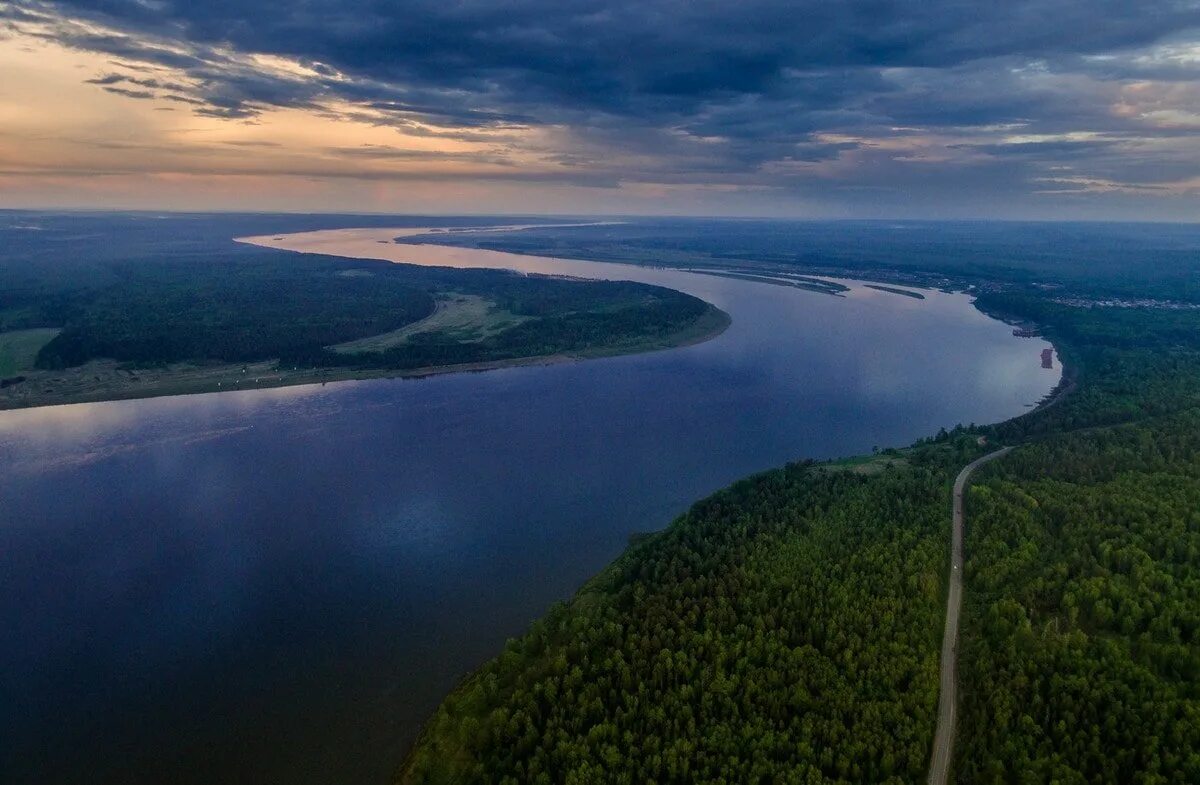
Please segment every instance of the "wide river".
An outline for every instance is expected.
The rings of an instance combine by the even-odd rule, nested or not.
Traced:
[[[1059,382],[1059,370],[1042,368],[1043,340],[1014,338],[1010,327],[980,314],[965,295],[926,291],[923,301],[853,284],[845,297],[674,270],[543,258],[388,241],[406,231],[372,229],[258,238],[274,247],[410,262],[636,280],[694,293],[729,312],[734,322],[719,338],[689,347],[633,356],[404,380],[381,380],[0,412],[0,770],[4,783],[385,783],[425,718],[456,681],[620,553],[631,534],[661,528],[699,498],[742,476],[802,457],[826,458],[904,444],[956,423],[997,421],[1022,413]]]

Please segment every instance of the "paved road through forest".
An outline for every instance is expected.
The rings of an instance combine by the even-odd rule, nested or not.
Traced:
[[[964,495],[972,474],[978,467],[1007,453],[1013,448],[1007,447],[979,458],[966,466],[959,474],[954,484],[951,559],[946,617],[941,655],[939,704],[936,730],[928,780],[929,785],[943,785],[947,782],[952,757],[955,732],[957,699],[956,688],[957,644],[962,592],[964,514]]]

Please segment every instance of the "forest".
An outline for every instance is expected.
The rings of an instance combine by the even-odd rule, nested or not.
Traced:
[[[1200,782],[1200,722],[1197,683],[1200,667],[1200,411],[1194,410],[1089,432],[1061,435],[1022,448],[1020,461],[1006,461],[971,491],[971,520],[974,527],[966,575],[968,590],[960,675],[965,685],[959,783],[1043,782]]]
[[[1043,307],[1040,316],[1069,342],[1080,376],[1079,392],[1035,417],[1003,424],[994,433],[1025,444],[975,483],[971,496],[960,678],[964,685],[957,782],[1167,783],[1200,781],[1200,481],[1200,319],[1195,311],[1068,309]]]
[[[954,776],[959,783],[1155,783],[1200,781],[1200,379],[1200,312],[1194,309],[1086,307],[1064,304],[1061,290],[1030,284],[1025,272],[990,281],[977,303],[985,311],[1042,327],[1069,366],[1069,393],[1055,404],[993,427],[955,427],[898,452],[839,464],[800,463],[741,482],[699,503],[664,531],[639,542],[568,602],[555,607],[452,693],[428,723],[397,778],[403,783],[924,782],[933,735],[950,521],[950,483],[958,468],[997,444],[1018,448],[977,475],[968,502],[966,587],[959,670],[961,704]],[[1069,293],[1087,297],[1132,285],[1124,274]]]

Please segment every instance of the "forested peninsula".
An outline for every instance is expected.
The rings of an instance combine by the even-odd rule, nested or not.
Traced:
[[[838,463],[801,462],[745,480],[700,502],[661,533],[635,542],[618,560],[462,683],[431,718],[397,778],[400,783],[788,783],[923,782],[927,774],[935,721],[953,477],[966,463],[1002,444],[1016,449],[976,473],[968,501],[967,560],[959,664],[960,721],[953,774],[957,783],[1200,782],[1200,332],[1194,268],[1180,267],[1175,281],[1156,268],[1152,286],[1127,273],[1064,282],[1051,270],[959,283],[976,287],[982,310],[1043,329],[1070,367],[1067,394],[1033,413],[997,425],[957,427],[903,449]],[[1143,305],[1099,303],[1113,297],[1177,299]],[[932,277],[956,275],[936,266],[919,272]]]
[[[580,280],[488,270],[434,268],[248,248],[210,240],[177,248],[165,242],[139,246],[124,238],[130,224],[108,224],[101,235],[78,237],[53,225],[39,233],[38,244],[11,243],[0,255],[0,409],[122,398],[249,389],[356,378],[423,374],[638,352],[696,342],[717,335],[730,323],[727,315],[702,300],[671,289],[630,282]]]

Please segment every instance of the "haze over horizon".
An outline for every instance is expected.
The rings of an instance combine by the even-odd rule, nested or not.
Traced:
[[[1030,0],[994,6],[959,2],[748,3],[613,2],[407,2],[320,0],[284,7],[255,0],[191,4],[166,0],[18,0],[0,5],[0,207],[357,212],[725,215],[802,218],[966,218],[1196,221],[1200,215],[1200,4],[1194,1]]]

